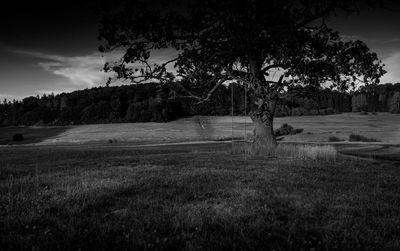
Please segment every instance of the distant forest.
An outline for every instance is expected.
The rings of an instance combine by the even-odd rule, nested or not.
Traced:
[[[4,100],[0,105],[0,126],[41,125],[69,125],[103,123],[144,122],[165,122],[187,116],[198,115],[231,115],[231,89],[233,85],[234,95],[234,115],[243,115],[251,109],[252,100],[248,100],[245,107],[245,93],[243,87],[235,84],[220,88],[209,102],[198,105],[195,100],[180,98],[168,88],[157,88],[157,84],[149,83],[140,85],[129,85],[114,87],[100,87],[55,95],[47,95],[26,98],[21,101],[10,101]],[[394,85],[388,84],[367,88],[362,88],[354,93],[344,93],[333,90],[310,87],[295,87],[288,90],[283,100],[277,107],[276,116],[292,116],[328,114],[356,111],[393,112],[400,113],[400,83]]]

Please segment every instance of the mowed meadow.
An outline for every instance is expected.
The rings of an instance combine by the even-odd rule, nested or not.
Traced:
[[[3,250],[217,250],[398,250],[400,246],[400,169],[396,162],[382,162],[340,157],[332,146],[280,146],[277,151],[265,156],[256,156],[248,154],[248,146],[238,143],[233,145],[222,142],[217,144],[145,147],[50,146],[37,146],[0,148],[0,245]]]
[[[242,139],[251,137],[253,126],[249,117],[234,116],[233,118],[228,116],[217,116],[213,117],[203,116],[197,116],[178,120],[166,123],[132,123],[71,126],[65,131],[55,136],[44,138],[42,144],[84,143],[93,142],[113,142],[156,143],[184,141],[220,140],[231,139],[233,134],[234,139]],[[284,117],[276,118],[274,122],[274,127],[278,128],[285,123],[289,124],[296,128],[304,129],[303,133],[287,136],[282,139],[283,141],[298,142],[328,142],[330,136],[335,136],[347,142],[351,133],[359,134],[369,138],[373,138],[384,143],[400,144],[400,116],[396,114],[383,113],[363,115],[359,113],[345,113],[341,114],[320,116],[306,116]]]

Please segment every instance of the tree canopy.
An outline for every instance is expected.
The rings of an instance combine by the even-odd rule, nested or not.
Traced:
[[[385,72],[377,54],[370,51],[366,44],[361,41],[345,41],[337,32],[328,27],[326,20],[340,12],[353,13],[367,6],[375,7],[380,1],[342,0],[249,0],[239,1],[233,0],[151,1],[125,1],[121,0],[118,5],[105,6],[99,38],[103,41],[100,52],[121,51],[123,55],[119,61],[106,63],[105,71],[115,71],[117,78],[129,79],[136,84],[156,79],[161,83],[168,83],[174,80],[179,80],[179,91],[181,95],[195,99],[201,102],[209,100],[212,94],[226,81],[236,81],[247,86],[251,96],[255,98],[256,107],[251,114],[253,121],[262,125],[258,133],[264,142],[269,141],[274,143],[274,138],[266,135],[271,135],[273,118],[277,102],[281,93],[287,88],[294,85],[306,85],[319,86],[322,82],[340,90],[345,90],[358,82],[366,84],[379,83],[379,79]],[[163,62],[152,62],[151,57],[158,50],[176,48],[176,56]]]

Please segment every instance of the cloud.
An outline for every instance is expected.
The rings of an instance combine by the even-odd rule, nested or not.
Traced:
[[[396,43],[400,42],[400,38],[397,37],[383,41],[383,43],[387,44],[390,43]]]
[[[106,57],[96,52],[88,55],[78,56],[66,56],[54,54],[49,54],[40,52],[19,50],[14,50],[11,52],[18,54],[39,59],[39,63],[37,65],[46,71],[58,76],[60,76],[69,80],[69,84],[77,88],[82,87],[94,87],[105,83],[110,74],[106,73],[102,70],[104,65],[107,60],[112,60],[117,56],[111,54]]]
[[[365,36],[359,35],[341,35],[342,39],[347,40],[360,40],[366,42],[372,43],[387,44],[396,43],[400,42],[400,37],[396,37],[383,39],[384,38],[376,39],[372,39]]]
[[[399,50],[388,57],[382,60],[385,65],[385,69],[387,72],[381,79],[381,83],[396,83],[400,82],[400,54]]]
[[[39,59],[37,65],[45,71],[64,78],[68,80],[70,85],[76,88],[82,88],[98,86],[106,83],[107,79],[113,75],[112,73],[107,73],[103,71],[104,63],[118,60],[122,55],[121,50],[103,55],[98,52],[95,52],[87,55],[79,56],[66,56],[54,54],[49,54],[41,52],[18,50],[10,50],[14,53]],[[164,49],[166,50],[155,51],[149,61],[149,65],[160,64],[171,59],[177,55],[176,51],[169,49]],[[173,71],[172,65],[168,65],[167,70],[169,71]],[[120,84],[124,83],[122,80],[113,84]]]
[[[380,42],[379,40],[368,38],[364,36],[360,35],[348,35],[344,34],[340,36],[342,37],[341,38],[347,41],[361,40],[362,41],[372,43]]]

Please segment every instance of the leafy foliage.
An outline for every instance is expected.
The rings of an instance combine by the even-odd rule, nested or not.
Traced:
[[[145,85],[137,86],[103,87],[89,89],[56,95],[46,95],[26,98],[21,101],[15,101],[11,102],[6,100],[0,106],[0,125],[6,126],[13,125],[60,125],[101,123],[150,121],[159,122],[168,121],[183,116],[178,100],[168,99],[168,90],[158,90],[155,85],[150,83]]]
[[[264,132],[256,133],[256,142],[262,138],[274,141],[271,128],[277,105],[286,89],[298,85],[306,85],[317,87],[324,83],[329,83],[332,88],[343,91],[357,83],[372,84],[379,83],[379,79],[385,72],[377,54],[370,51],[366,44],[360,41],[344,41],[338,33],[326,25],[325,19],[340,11],[351,13],[358,11],[361,2],[371,5],[373,1],[331,0],[322,1],[316,0],[307,1],[275,0],[193,0],[157,1],[149,2],[137,0],[133,1],[120,0],[117,6],[107,5],[104,9],[102,24],[99,37],[102,42],[99,50],[106,53],[117,50],[124,53],[120,60],[106,63],[104,70],[116,72],[116,78],[128,79],[134,83],[142,83],[150,80],[165,84],[177,81],[177,93],[200,102],[209,101],[212,95],[227,81],[235,82],[248,86],[253,105],[250,114],[254,122],[265,127]],[[175,56],[162,62],[154,62],[151,56],[158,50],[171,50],[176,49]]]
[[[267,93],[282,91],[283,86],[298,84],[318,85],[329,80],[332,85],[340,89],[344,89],[358,81],[369,83],[376,83],[384,72],[376,54],[369,51],[368,47],[361,41],[343,41],[338,33],[328,27],[325,22],[326,18],[334,14],[338,10],[354,12],[358,9],[357,1],[342,0],[338,1],[290,1],[286,0],[252,1],[217,0],[193,1],[153,1],[149,2],[137,1],[120,1],[118,6],[106,4],[99,37],[103,42],[100,52],[109,52],[118,49],[124,53],[120,61],[108,62],[104,70],[117,72],[117,78],[127,78],[134,82],[139,83],[150,79],[168,83],[178,77],[182,80],[182,91],[192,98],[209,99],[209,95],[204,95],[204,91],[213,90],[227,80],[233,80],[248,83],[254,95],[258,97],[262,94],[260,88],[267,88]],[[175,48],[177,56],[161,64],[157,63],[151,64],[151,55],[157,50]],[[271,70],[280,70],[283,77],[278,82],[271,77]],[[168,66],[174,63],[175,71]],[[310,25],[321,22],[317,27]],[[199,91],[202,95],[195,95]]]

